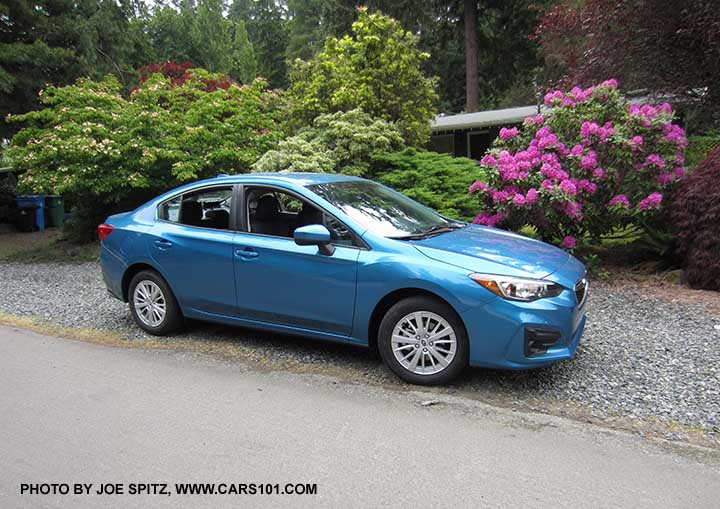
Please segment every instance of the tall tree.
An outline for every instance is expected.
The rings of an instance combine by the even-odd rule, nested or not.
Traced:
[[[257,69],[257,61],[243,21],[230,20],[225,15],[226,4],[224,0],[181,0],[176,6],[164,5],[155,10],[149,22],[149,30],[156,55],[155,61],[191,62],[195,67],[201,67],[211,71],[228,75],[238,81],[247,83],[255,77]]]
[[[0,119],[11,113],[25,112],[38,106],[38,91],[47,84],[66,85],[82,75],[97,78],[108,73],[115,74],[127,89],[136,77],[133,69],[142,62],[148,49],[139,19],[143,6],[138,0],[104,0],[94,1],[44,0],[38,1],[8,0],[0,3]],[[8,135],[13,127],[0,121],[0,138]]]
[[[281,88],[287,85],[286,49],[288,42],[287,19],[285,2],[278,0],[233,0],[229,7],[228,14],[230,21],[243,21],[246,27],[249,41],[252,43],[257,61],[258,73],[267,79],[272,87]]]
[[[190,27],[190,37],[193,56],[192,61],[196,64],[212,72],[229,73],[231,64],[232,38],[232,23],[223,16],[224,0],[202,0],[198,2]]]
[[[242,83],[249,83],[257,76],[258,70],[258,64],[253,45],[250,43],[245,23],[241,20],[233,22],[233,50],[231,54],[231,68],[229,74]]]
[[[478,43],[477,20],[478,13],[477,4],[477,0],[464,0],[464,22],[465,44],[465,64],[466,86],[466,112],[474,112],[478,110],[479,104],[478,61]]]
[[[320,114],[351,110],[359,108],[372,116],[397,123],[408,143],[415,145],[424,145],[429,135],[429,124],[434,115],[437,96],[435,89],[436,79],[425,76],[422,65],[430,56],[418,48],[418,37],[402,28],[399,22],[381,14],[370,14],[366,8],[358,8],[358,20],[352,24],[351,34],[340,38],[328,37],[321,52],[309,62],[296,61],[291,78],[292,84],[288,94],[292,107],[293,118],[302,124],[308,125]]]

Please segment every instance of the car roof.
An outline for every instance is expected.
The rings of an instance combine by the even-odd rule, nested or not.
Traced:
[[[220,175],[214,178],[205,180],[204,182],[211,182],[215,181],[222,182],[236,182],[240,183],[244,182],[263,183],[281,182],[292,183],[305,187],[310,185],[344,181],[359,181],[366,180],[359,177],[329,173],[308,173],[299,172],[289,173],[257,173],[233,175]]]

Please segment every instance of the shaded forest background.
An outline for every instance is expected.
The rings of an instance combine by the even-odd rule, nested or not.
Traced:
[[[46,84],[65,85],[80,77],[99,79],[108,74],[116,75],[127,92],[139,84],[139,67],[169,61],[180,63],[191,62],[193,66],[224,74],[241,83],[248,83],[256,76],[264,76],[273,88],[287,88],[293,62],[297,59],[309,60],[322,49],[325,37],[343,35],[349,32],[360,5],[365,5],[373,12],[378,10],[399,20],[405,29],[419,36],[421,49],[429,53],[425,74],[438,77],[438,112],[454,113],[463,111],[466,105],[465,50],[465,8],[471,3],[476,22],[478,108],[488,108],[535,103],[534,83],[540,76],[542,69],[538,43],[530,38],[541,8],[551,7],[553,1],[506,0],[471,2],[459,0],[161,0],[153,2],[137,0],[5,0],[0,5],[0,114],[21,113],[38,107],[38,93]],[[3,125],[2,136],[7,137],[12,126]]]

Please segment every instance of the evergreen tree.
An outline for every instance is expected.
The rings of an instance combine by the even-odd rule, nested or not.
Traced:
[[[272,0],[233,0],[230,6],[228,15],[230,20],[237,22],[241,21],[245,23],[249,40],[253,47],[257,63],[257,70],[259,75],[267,79],[273,88],[284,88],[287,84],[287,77],[286,50],[288,42],[287,21],[287,10],[284,2]]]

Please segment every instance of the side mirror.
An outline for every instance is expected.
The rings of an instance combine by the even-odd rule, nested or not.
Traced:
[[[312,224],[295,229],[293,235],[294,240],[296,244],[301,246],[316,245],[318,246],[320,253],[328,256],[333,254],[335,250],[331,243],[331,235],[329,231],[325,226],[318,224]]]

